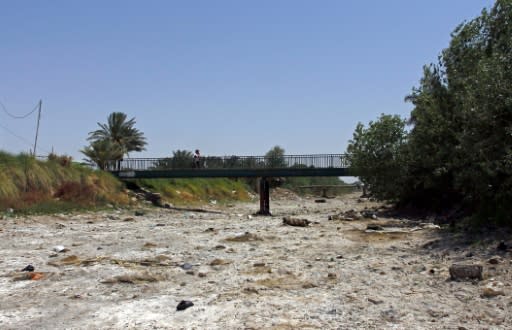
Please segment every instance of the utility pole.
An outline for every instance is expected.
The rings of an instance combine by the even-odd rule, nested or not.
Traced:
[[[38,115],[37,122],[36,130],[35,141],[34,145],[33,156],[36,157],[36,152],[38,136],[39,127],[41,114],[42,102],[42,100],[40,100],[39,103]]]

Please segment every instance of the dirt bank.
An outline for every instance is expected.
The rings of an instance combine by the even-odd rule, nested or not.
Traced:
[[[368,217],[355,220],[328,220],[329,215],[345,214],[349,210],[379,209],[380,205],[368,201],[358,202],[357,194],[316,203],[314,198],[301,198],[289,193],[271,198],[272,217],[252,217],[258,208],[257,202],[213,207],[222,213],[206,213],[153,209],[136,216],[132,210],[84,214],[1,219],[0,238],[0,329],[355,329],[511,329],[511,252],[496,249],[497,242],[474,241],[451,236],[432,226],[375,217],[371,210]],[[454,263],[483,265],[483,280],[450,281],[449,267]],[[299,227],[283,225],[283,216],[309,220],[309,226]],[[181,311],[175,309],[182,300],[191,301],[193,306]],[[20,272],[29,264],[35,268],[33,272]]]

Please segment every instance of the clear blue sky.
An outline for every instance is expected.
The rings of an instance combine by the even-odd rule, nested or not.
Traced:
[[[450,34],[459,23],[477,17],[483,8],[493,5],[492,0],[470,0],[308,1],[294,0],[222,1],[16,1],[0,0],[0,100],[12,114],[21,115],[31,111],[40,98],[43,102],[37,154],[44,155],[51,151],[72,156],[77,160],[84,158],[79,150],[88,144],[86,138],[111,112],[120,111],[136,119],[136,126],[147,136],[147,151],[130,155],[134,157],[157,157],[170,155],[173,150],[192,150],[198,148],[206,155],[261,155],[277,144],[289,154],[344,152],[358,122],[367,123],[384,113],[408,116],[412,106],[402,100],[420,80],[423,65],[437,61],[438,54],[448,45]],[[12,119],[0,108],[0,149],[15,153],[29,151],[33,144],[37,118],[34,114],[23,120]]]

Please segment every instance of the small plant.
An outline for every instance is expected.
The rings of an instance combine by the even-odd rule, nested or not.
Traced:
[[[69,167],[72,163],[72,158],[71,156],[63,155],[58,155],[54,153],[50,153],[48,156],[48,160],[52,162],[55,162],[60,165],[64,167]]]

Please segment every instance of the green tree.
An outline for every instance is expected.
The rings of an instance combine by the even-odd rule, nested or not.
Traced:
[[[172,160],[172,168],[190,168],[194,167],[193,160],[193,154],[191,151],[183,150],[175,150],[177,151],[173,151]]]
[[[455,174],[458,170],[459,165],[456,159],[459,155],[460,144],[458,135],[462,119],[455,105],[455,100],[444,80],[444,73],[441,65],[431,65],[424,68],[424,75],[420,82],[420,87],[413,89],[413,93],[405,98],[414,105],[409,122],[413,126],[408,137],[408,164],[404,188],[406,191],[401,202],[407,204],[412,204],[423,208],[440,209],[460,200],[460,195],[454,188]]]
[[[438,64],[426,67],[419,87],[406,99],[414,104],[410,122],[413,126],[410,134],[408,147],[409,161],[407,180],[410,190],[405,195],[408,200],[418,204],[422,203],[432,207],[464,202],[468,210],[475,212],[487,221],[510,221],[509,215],[512,210],[512,28],[512,0],[497,0],[490,10],[484,9],[479,17],[459,25],[452,34],[452,38],[448,47],[442,51]]]
[[[277,168],[288,167],[284,158],[285,150],[279,146],[276,145],[265,154],[266,164],[267,167],[273,168]]]
[[[133,151],[141,151],[145,150],[145,146],[147,143],[143,133],[134,127],[135,123],[135,118],[127,119],[127,115],[121,112],[114,112],[109,115],[107,124],[98,123],[100,129],[89,133],[88,141],[97,141],[108,140],[120,147],[123,151],[123,155]]]
[[[371,121],[366,129],[362,123],[357,124],[352,140],[350,140],[347,150],[353,171],[359,176],[361,181],[370,187],[372,194],[378,198],[396,200],[400,198],[402,193],[404,173],[406,169],[406,151],[407,133],[405,129],[405,121],[396,115],[386,115],[382,114],[378,121]]]
[[[484,218],[491,218],[496,221],[510,221],[509,213],[512,209],[512,169],[510,165],[512,140],[512,0],[497,0],[490,11],[484,10],[482,15],[471,21],[460,25],[454,33],[450,45],[443,53],[443,58],[447,71],[447,80],[456,100],[463,119],[459,134],[460,152],[463,157],[459,157],[461,170],[456,175],[456,188],[463,193],[470,205],[476,206],[476,211],[482,214]]]
[[[88,146],[83,148],[81,151],[84,155],[88,157],[89,161],[95,163],[99,168],[103,170],[110,169],[115,169],[117,164],[111,160],[117,160],[122,158],[124,153],[123,149],[118,145],[109,140],[98,140],[93,142]]]

